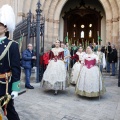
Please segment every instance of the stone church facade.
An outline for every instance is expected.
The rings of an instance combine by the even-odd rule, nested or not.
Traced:
[[[108,40],[116,45],[118,49],[120,45],[120,0],[40,0],[41,3],[42,15],[45,16],[45,45],[50,47],[53,42],[57,39],[61,39],[59,40],[63,41],[66,35],[67,36],[68,34],[68,38],[74,42],[76,40],[86,39],[90,39],[90,42],[95,41],[96,41],[98,35],[100,36],[102,40],[101,45],[105,45]],[[15,12],[16,20],[16,24],[18,23],[26,17],[30,9],[31,9],[31,11],[34,15],[34,17],[36,13],[35,11],[37,6],[36,5],[38,1],[39,0],[0,0],[0,7],[4,4],[8,4],[12,6]],[[94,27],[93,28],[91,27],[90,29],[90,25]]]

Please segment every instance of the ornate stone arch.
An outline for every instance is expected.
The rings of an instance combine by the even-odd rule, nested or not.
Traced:
[[[62,10],[64,6],[68,1],[69,0],[41,0],[42,6],[43,7],[41,7],[45,15],[46,20],[45,23],[45,37],[47,41],[51,42],[52,39],[56,39],[58,37],[59,31],[59,25],[60,15]],[[99,1],[103,7],[104,10],[106,15],[106,41],[114,41],[118,40],[118,33],[120,33],[120,20],[119,22],[120,11],[119,7],[120,5],[120,1],[118,0],[99,0]],[[20,9],[19,11],[23,13],[27,13],[31,5],[32,12],[35,8],[35,2],[38,0],[21,0],[24,2],[20,2]],[[26,4],[28,7],[27,11],[25,10]],[[53,33],[49,33],[49,32],[51,29]],[[49,40],[47,39],[50,38]],[[119,27],[118,25],[119,23]],[[51,35],[51,39],[50,37]]]
[[[48,0],[50,1],[45,1],[43,5],[43,9],[45,17],[45,41],[49,42],[48,37],[49,35],[48,34],[49,20],[49,13],[50,5],[52,4],[52,0]]]
[[[108,1],[110,0],[100,0],[102,1],[99,0],[103,7],[105,11],[106,17],[106,41],[111,41],[112,35],[111,33],[113,33],[113,25],[112,20],[113,16],[113,12],[111,8],[112,7],[110,2]],[[60,16],[62,9],[67,2],[69,0],[61,0],[54,11],[55,11],[54,14],[54,20],[59,22]],[[56,27],[59,28],[59,26],[55,23],[54,22],[54,26],[57,26],[55,27],[54,28],[54,36],[56,36],[57,38],[58,34],[58,30],[56,30]],[[118,9],[114,10],[117,11],[117,10]]]
[[[119,25],[118,27],[119,21],[119,9],[117,3],[117,1],[115,0],[113,1],[109,0],[111,6],[112,14],[113,12],[112,17],[112,38],[111,42],[115,44],[117,43],[119,34]]]

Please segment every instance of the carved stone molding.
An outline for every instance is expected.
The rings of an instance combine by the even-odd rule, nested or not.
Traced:
[[[25,17],[25,13],[21,12],[18,12],[18,16],[20,16]]]
[[[112,22],[118,22],[119,21],[119,17],[115,18],[114,19],[113,17]]]
[[[86,6],[81,4],[80,5],[78,8],[77,6],[74,8],[70,8],[69,11],[64,12],[63,20],[64,19],[65,19],[71,14],[75,14],[73,13],[80,15],[81,17],[86,15],[87,14],[95,14],[100,18],[102,19],[103,16],[101,16],[101,11],[97,11],[97,9],[95,8],[91,8],[90,6]]]
[[[49,22],[55,23],[59,24],[59,20],[55,20],[47,18],[46,21]]]
[[[109,20],[106,20],[106,23],[110,23],[117,22],[119,21],[119,17],[115,18],[113,18]]]
[[[106,23],[112,23],[112,19],[110,20],[106,20]]]

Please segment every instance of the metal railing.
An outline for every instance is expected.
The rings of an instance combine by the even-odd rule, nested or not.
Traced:
[[[36,12],[36,17],[34,17],[30,10],[28,14],[27,13],[27,18],[22,21],[18,24],[17,23],[16,28],[13,34],[13,39],[17,41],[19,41],[21,38],[21,36],[23,36],[22,39],[23,38],[21,50],[20,52],[21,52],[27,48],[27,44],[30,43],[32,43],[34,48],[35,53],[37,58],[36,63],[37,71],[36,82],[39,82],[42,78],[43,72],[40,71],[44,71],[39,69],[43,69],[40,65],[40,57],[44,52],[44,34],[45,18],[41,15],[42,11],[40,8],[41,7],[40,0],[38,0]]]

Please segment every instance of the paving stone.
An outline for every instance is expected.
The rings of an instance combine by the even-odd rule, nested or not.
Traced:
[[[19,115],[21,120],[120,120],[120,89],[117,84],[118,84],[118,80],[114,77],[109,77],[108,74],[105,78],[104,76],[104,80],[106,87],[107,92],[102,96],[101,97],[99,101],[99,98],[88,98],[75,95],[75,90],[74,86],[70,86],[66,91],[60,91],[55,97],[54,92],[55,91],[45,91],[40,87],[40,83],[34,83],[33,80],[31,84],[36,88],[33,90],[29,90],[24,94],[15,99],[15,106],[17,111]],[[22,86],[21,86],[24,90],[24,82],[22,82]],[[7,120],[4,116],[4,119],[2,120]]]

